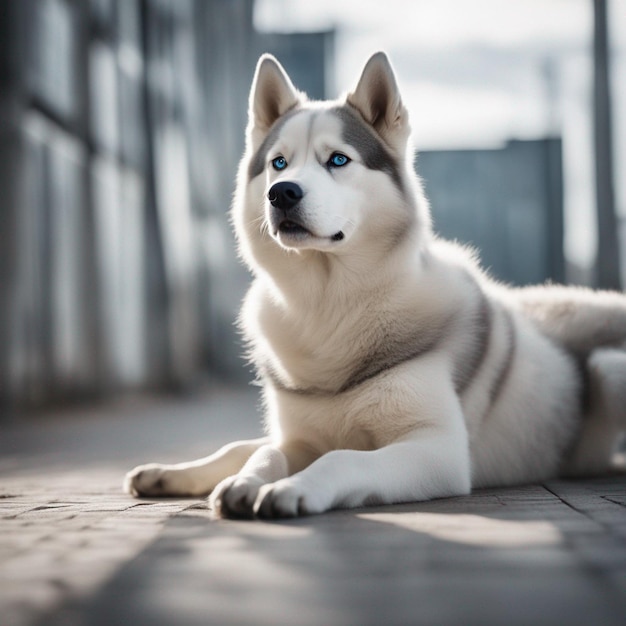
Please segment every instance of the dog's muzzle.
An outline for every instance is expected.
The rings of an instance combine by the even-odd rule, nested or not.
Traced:
[[[300,215],[300,202],[304,196],[304,192],[298,184],[288,181],[285,181],[276,183],[270,187],[267,196],[269,201],[272,206],[271,217],[272,222],[276,231],[291,238],[295,237],[300,239],[309,236],[310,232],[305,226]]]
[[[291,239],[302,239],[313,235],[304,222],[300,213],[300,203],[304,196],[304,191],[298,184],[288,181],[276,182],[270,187],[267,196],[272,207],[271,218],[275,231]],[[338,242],[344,239],[344,233],[340,231],[330,237],[331,241]]]

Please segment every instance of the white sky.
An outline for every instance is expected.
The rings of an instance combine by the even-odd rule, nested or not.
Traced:
[[[592,263],[596,248],[591,151],[592,147],[590,98],[591,74],[592,0],[257,0],[254,19],[259,30],[287,32],[337,28],[335,59],[335,95],[353,86],[368,55],[381,48],[389,54],[397,73],[403,96],[411,115],[414,140],[418,149],[476,147],[492,147],[512,138],[534,138],[557,132],[563,136],[566,216],[566,256],[585,267]],[[613,46],[614,106],[617,196],[621,214],[626,215],[626,176],[620,176],[626,163],[626,0],[609,0],[609,23]]]

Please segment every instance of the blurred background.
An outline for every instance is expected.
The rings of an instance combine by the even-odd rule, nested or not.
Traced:
[[[352,86],[369,54],[383,48],[392,58],[412,121],[418,169],[430,198],[437,232],[480,247],[484,264],[501,280],[520,285],[550,280],[619,289],[626,272],[626,18],[625,0],[385,0],[0,0],[0,420],[26,409],[71,401],[106,397],[128,390],[190,390],[208,379],[246,381],[251,377],[241,358],[242,346],[233,325],[249,277],[236,256],[228,215],[237,163],[242,154],[248,90],[258,55],[269,50],[281,60],[297,86],[314,98],[335,97]]]

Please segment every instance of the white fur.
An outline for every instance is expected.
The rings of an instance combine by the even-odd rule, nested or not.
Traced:
[[[171,495],[209,493],[216,515],[273,517],[323,512],[333,507],[418,500],[469,493],[471,488],[544,480],[564,470],[579,473],[606,469],[616,435],[626,421],[626,298],[620,294],[593,295],[588,291],[560,289],[513,290],[493,283],[482,273],[469,252],[432,236],[427,205],[413,169],[408,120],[388,59],[380,53],[370,59],[354,92],[338,103],[308,103],[271,56],[261,58],[252,88],[246,153],[240,169],[233,217],[242,255],[256,276],[242,308],[241,325],[264,386],[268,438],[234,444],[205,459],[175,466],[141,465],[126,476],[126,490],[134,494]],[[297,183],[304,193],[297,215],[309,234],[297,238],[275,226],[267,191],[281,180]],[[375,138],[382,157],[393,159],[398,181],[389,170],[388,162],[368,163],[366,144],[352,144],[335,107],[349,109]],[[337,151],[350,158],[348,166],[328,168],[329,157]],[[585,378],[591,382],[587,416],[581,396]],[[277,172],[270,164],[277,155],[285,158],[289,167]],[[249,179],[249,166],[262,156],[262,172]],[[611,330],[599,344],[598,326]]]

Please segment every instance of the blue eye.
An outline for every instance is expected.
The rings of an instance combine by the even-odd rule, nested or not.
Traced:
[[[272,160],[272,165],[274,169],[279,171],[285,169],[287,166],[287,162],[285,158],[281,156],[277,157]]]
[[[343,154],[337,152],[332,154],[328,162],[329,166],[337,167],[341,167],[346,165],[350,160],[348,157]]]

